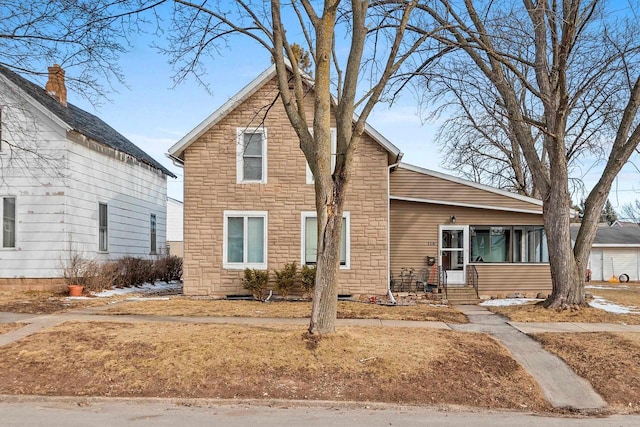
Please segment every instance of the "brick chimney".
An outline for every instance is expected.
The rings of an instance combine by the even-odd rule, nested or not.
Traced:
[[[67,93],[65,83],[65,72],[59,64],[55,64],[51,67],[48,67],[49,76],[46,84],[45,89],[48,93],[57,99],[63,106],[67,107]]]

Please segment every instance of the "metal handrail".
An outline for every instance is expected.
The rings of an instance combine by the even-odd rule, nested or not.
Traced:
[[[447,274],[446,269],[445,269],[440,266],[438,266],[438,274],[440,285],[444,287],[445,293],[445,298],[448,299],[447,278]]]
[[[476,294],[476,295],[479,299],[479,292],[478,287],[479,275],[475,265],[468,265],[467,268],[467,282],[471,284],[475,290]]]

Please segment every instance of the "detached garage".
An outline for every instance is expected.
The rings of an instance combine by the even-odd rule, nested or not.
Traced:
[[[624,274],[628,276],[630,281],[640,281],[640,228],[637,224],[608,226],[607,224],[600,224],[590,254],[588,267],[591,271],[591,279],[595,281],[605,281],[614,276],[619,277]],[[577,235],[578,227],[572,228],[572,236]]]

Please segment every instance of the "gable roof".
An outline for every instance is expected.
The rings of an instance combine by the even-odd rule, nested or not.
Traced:
[[[617,226],[610,226],[605,224],[598,226],[595,238],[592,247],[640,247],[640,226],[627,226],[623,227]],[[570,229],[572,239],[575,240],[579,230],[579,225],[572,225]]]
[[[276,76],[276,69],[275,64],[273,64],[232,97],[192,130],[182,138],[168,150],[169,156],[174,159],[181,159],[184,151],[187,148],[201,136],[219,122],[242,103],[261,88],[268,82]],[[372,127],[368,124],[365,124],[364,132],[377,142],[388,152],[394,156],[399,160],[402,156],[400,149],[393,144]],[[354,121],[358,119],[358,116],[354,114]]]
[[[0,66],[0,74],[7,79],[45,110],[67,126],[67,130],[74,130],[91,139],[115,150],[128,154],[137,160],[161,171],[166,175],[176,178],[174,174],[98,117],[81,109],[70,103],[65,107],[60,102],[50,95],[44,89],[3,66]]]

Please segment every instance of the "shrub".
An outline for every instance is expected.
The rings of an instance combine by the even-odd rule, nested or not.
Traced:
[[[126,256],[116,261],[120,264],[122,273],[122,279],[121,286],[139,286],[147,282],[154,284],[157,279],[153,261],[137,257]]]
[[[71,252],[68,260],[62,261],[62,271],[64,280],[67,285],[77,285],[85,287],[88,291],[91,286],[99,265],[97,261],[85,258],[80,254],[76,252]]]
[[[244,270],[244,277],[242,281],[243,288],[251,291],[255,299],[262,301],[265,299],[267,292],[269,276],[269,271],[267,270],[263,271],[255,269],[248,269],[248,268]]]
[[[274,270],[275,278],[275,289],[282,297],[286,299],[289,293],[293,288],[295,286],[297,270],[297,264],[295,261],[288,264],[286,264],[282,270]]]
[[[96,273],[93,277],[89,286],[89,290],[96,292],[106,289],[110,289],[115,286],[122,287],[122,271],[121,266],[118,261],[108,261],[95,266],[97,267]]]
[[[155,267],[157,271],[157,277],[161,280],[167,282],[180,280],[182,276],[183,266],[183,261],[180,257],[173,255],[168,255],[168,254],[160,257],[155,263]]]
[[[301,271],[301,284],[303,291],[307,294],[311,294],[315,286],[316,269],[315,265],[310,267],[306,265],[303,265]]]

